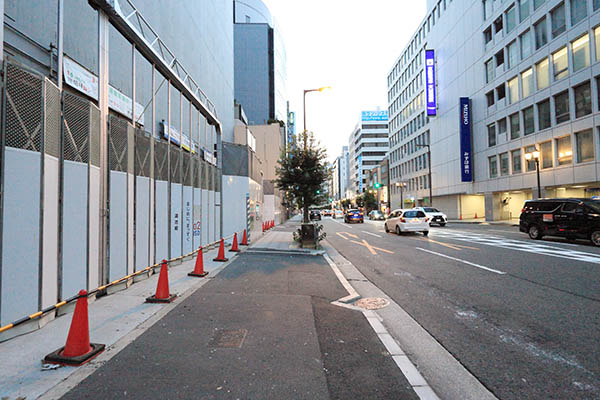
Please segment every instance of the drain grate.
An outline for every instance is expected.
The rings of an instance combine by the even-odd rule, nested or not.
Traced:
[[[213,347],[224,348],[241,348],[244,340],[248,332],[246,329],[239,329],[237,330],[221,330],[217,331],[209,343],[209,346]]]
[[[364,298],[360,299],[354,303],[355,306],[369,310],[381,309],[389,305],[389,301],[383,298],[378,298],[372,297],[374,298]]]

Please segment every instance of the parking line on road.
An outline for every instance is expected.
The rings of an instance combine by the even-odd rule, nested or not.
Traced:
[[[366,231],[360,231],[362,232],[376,237],[381,238],[382,236]]]
[[[490,268],[474,263],[454,257],[439,253],[429,250],[417,247],[415,249],[419,250],[436,255],[456,261],[482,269],[491,272],[503,275],[507,273],[502,271],[501,271]]]

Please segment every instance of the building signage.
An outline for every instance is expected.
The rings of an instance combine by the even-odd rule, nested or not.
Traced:
[[[65,55],[63,58],[63,71],[65,83],[86,95],[96,100],[99,100],[99,85],[98,78],[93,74]]]
[[[162,132],[163,138],[182,147],[186,151],[194,153],[191,148],[190,140],[184,133],[183,135],[175,128],[170,126],[164,121],[161,122]]]
[[[435,59],[434,50],[426,50],[425,55],[425,66],[426,88],[426,98],[427,116],[436,116],[436,93],[435,70]]]
[[[473,177],[472,148],[471,114],[471,105],[469,97],[460,97],[460,140],[461,162],[461,182],[473,182]]]
[[[210,164],[215,166],[217,165],[216,158],[213,154],[213,153],[208,150],[203,148],[203,156],[204,160]]]
[[[359,155],[357,159],[358,167],[359,187],[359,193],[362,193],[363,191],[363,182],[362,163],[362,155],[363,154]]]
[[[114,87],[109,86],[108,95],[109,108],[125,116],[130,119],[132,119],[132,99],[127,96]],[[144,107],[140,104],[136,102],[135,107],[135,121],[138,122],[142,125],[144,125]]]
[[[384,111],[362,111],[361,114],[361,120],[364,121],[387,121],[388,119],[388,111],[386,110]]]

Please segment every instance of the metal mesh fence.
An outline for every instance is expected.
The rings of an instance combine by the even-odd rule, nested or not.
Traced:
[[[154,141],[154,178],[157,180],[168,181],[168,168],[167,164],[168,150],[168,144],[160,139]]]
[[[64,92],[63,97],[63,120],[64,124],[63,137],[63,152],[65,160],[87,163],[89,158],[89,142],[90,120],[90,104],[88,100],[72,94]]]
[[[44,140],[44,149],[45,153],[58,158],[60,150],[61,118],[61,110],[60,91],[57,86],[46,78],[45,81],[45,117]]]
[[[182,154],[183,161],[182,165],[183,175],[183,184],[188,186],[192,186],[192,166],[191,157],[190,153],[184,152]]]
[[[128,154],[128,122],[115,116],[110,116],[108,144],[109,166],[110,170],[116,171],[127,172],[129,159]]]
[[[42,87],[43,81],[41,77],[26,71],[12,64],[7,64],[6,91],[6,109],[5,140],[6,146],[36,151],[41,151],[42,109]]]
[[[172,183],[181,183],[181,166],[180,161],[181,155],[180,157],[181,152],[180,149],[174,146],[170,146],[170,175]]]
[[[150,138],[147,133],[140,129],[136,129],[135,142],[135,163],[134,161],[135,169],[135,174],[139,176],[150,177]]]
[[[100,109],[90,102],[90,124],[89,143],[90,141],[89,150],[90,164],[99,167],[100,165]]]
[[[200,160],[198,156],[194,155],[193,157],[192,155],[193,173],[193,186],[196,188],[200,188],[201,177],[200,176]]]

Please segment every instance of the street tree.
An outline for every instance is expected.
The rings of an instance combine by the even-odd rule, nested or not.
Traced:
[[[275,182],[278,188],[285,191],[292,196],[298,208],[303,209],[304,224],[309,222],[309,206],[322,204],[328,200],[328,196],[323,187],[329,176],[330,172],[326,162],[326,152],[315,139],[312,133],[308,134],[304,133],[297,138],[297,143],[289,145],[287,154],[283,154],[279,160],[279,165],[276,169],[277,178]]]

